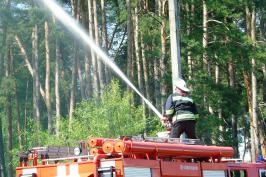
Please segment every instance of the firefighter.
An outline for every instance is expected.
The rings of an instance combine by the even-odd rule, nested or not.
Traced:
[[[165,104],[164,109],[164,116],[161,120],[161,122],[165,125],[169,122],[170,122],[172,126],[170,134],[170,138],[180,138],[181,134],[185,132],[189,139],[196,139],[195,126],[196,122],[196,118],[198,115],[197,111],[196,106],[193,100],[188,96],[190,91],[187,87],[186,83],[183,79],[179,79],[174,82],[175,92],[169,96]]]

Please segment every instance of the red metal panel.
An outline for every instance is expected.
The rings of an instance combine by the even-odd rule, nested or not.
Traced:
[[[247,163],[228,163],[228,169],[231,170],[245,170],[247,173],[247,177],[259,177],[259,170],[262,169],[266,169],[266,164],[264,163],[249,163],[251,164]]]
[[[264,168],[264,169],[266,168],[266,164],[264,163],[228,163],[228,167],[231,168],[237,169],[240,168],[238,169],[247,168]]]
[[[228,168],[228,167],[227,163],[201,163],[201,166],[202,170],[227,170]]]
[[[201,177],[201,173],[200,164],[198,163],[192,163],[174,162],[166,162],[162,161],[161,164],[161,171],[162,177]]]
[[[16,168],[16,177],[19,177],[22,173],[22,169],[20,169]]]
[[[138,159],[129,159],[126,158],[124,159],[123,160],[124,167],[141,167],[152,168],[156,169],[155,168],[159,169],[160,168],[160,164],[158,160],[154,160]]]
[[[161,170],[157,168],[154,169],[153,167],[152,172],[152,177],[161,177]]]
[[[122,160],[124,165],[124,167],[134,167],[139,168],[137,167],[142,168],[151,168],[152,176],[153,177],[161,177],[160,162],[159,160],[155,160],[139,159],[128,159],[126,158]]]

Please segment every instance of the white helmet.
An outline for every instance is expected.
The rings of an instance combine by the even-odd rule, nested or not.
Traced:
[[[178,79],[174,81],[174,86],[178,87],[180,89],[185,92],[189,92],[190,91],[186,84],[186,82],[182,79]]]

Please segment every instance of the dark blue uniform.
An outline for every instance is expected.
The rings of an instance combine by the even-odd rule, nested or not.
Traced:
[[[170,136],[172,138],[179,138],[182,133],[184,132],[187,134],[188,138],[195,139],[196,139],[195,130],[196,117],[198,117],[197,109],[195,104],[191,98],[186,96],[182,96],[176,93],[174,93],[169,96],[165,104],[165,110],[164,115],[169,118],[169,120],[172,124],[172,128]]]

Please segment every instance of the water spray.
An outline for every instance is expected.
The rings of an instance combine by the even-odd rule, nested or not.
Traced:
[[[75,20],[70,16],[53,0],[39,0],[46,6],[47,6],[50,11],[54,14],[57,19],[67,27],[70,31],[76,35],[82,40],[99,56],[98,58],[102,60],[105,63],[117,74],[136,92],[153,111],[159,118],[163,117],[161,113],[152,105],[150,101],[146,99],[130,81],[123,72],[119,69],[117,65],[115,65],[112,61],[95,43],[77,22],[76,20]]]

